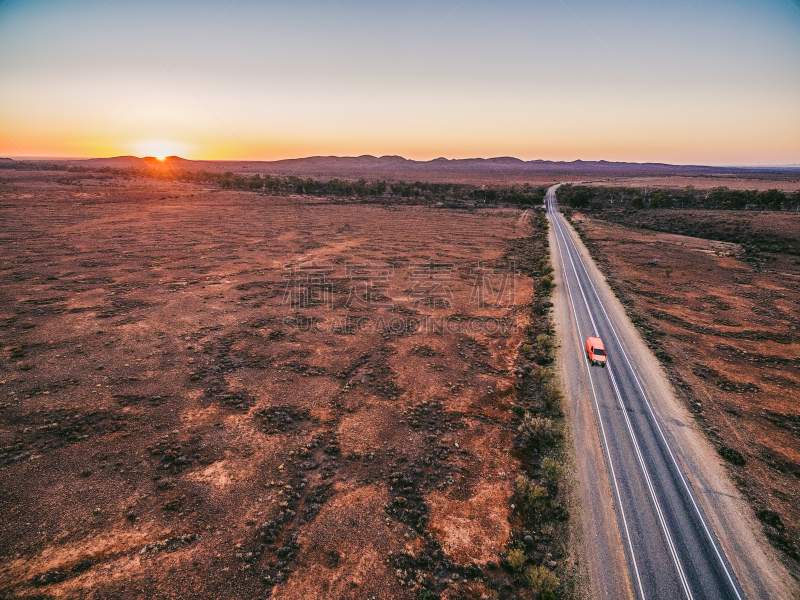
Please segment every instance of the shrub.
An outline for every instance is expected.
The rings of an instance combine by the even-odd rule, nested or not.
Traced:
[[[519,429],[528,445],[533,447],[539,449],[551,443],[559,434],[558,428],[552,420],[547,418],[536,417],[528,415],[524,419]]]
[[[543,398],[546,409],[550,410],[562,400],[563,396],[559,388],[550,381],[543,386]]]
[[[537,343],[544,353],[547,354],[553,349],[554,345],[554,340],[549,336],[545,334],[539,334],[536,339]]]
[[[546,368],[540,368],[533,373],[533,377],[538,384],[540,385],[548,381],[553,378],[554,374],[552,371]]]
[[[508,552],[507,559],[510,565],[514,571],[520,571],[524,565],[527,558],[523,550],[517,549],[513,549]]]
[[[562,473],[562,467],[557,461],[549,457],[542,459],[541,466],[542,472],[551,485],[555,486],[561,477]]]
[[[654,353],[656,357],[660,360],[664,362],[672,362],[672,358],[666,351],[661,348],[657,348]]]
[[[742,454],[739,451],[724,445],[718,448],[718,453],[726,460],[731,463],[738,466],[743,466],[746,462],[746,461]]]
[[[542,277],[540,281],[542,287],[545,292],[549,292],[554,286],[554,278],[552,274],[549,274]]]
[[[779,531],[783,531],[785,527],[780,518],[779,514],[776,512],[771,510],[765,509],[757,512],[757,517],[763,522],[779,530]]]
[[[534,519],[539,519],[549,503],[549,496],[547,490],[534,482],[524,475],[521,475],[516,478],[515,484],[520,510]]]
[[[532,591],[536,594],[540,594],[544,597],[546,593],[552,594],[554,590],[560,583],[557,577],[544,566],[530,566],[525,572],[525,576]]]

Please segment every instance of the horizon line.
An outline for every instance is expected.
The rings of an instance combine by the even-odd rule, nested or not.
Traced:
[[[406,158],[400,155],[381,155],[364,154],[360,155],[315,155],[267,160],[223,159],[190,159],[175,155],[168,156],[163,159],[153,156],[118,155],[104,157],[100,156],[90,157],[80,156],[76,157],[66,156],[26,156],[16,155],[0,156],[0,159],[10,159],[16,161],[44,161],[48,160],[71,161],[110,160],[125,158],[143,160],[148,158],[158,160],[179,159],[191,162],[226,163],[272,163],[293,160],[299,161],[320,158],[330,159],[387,158],[397,158],[411,162],[424,163],[439,161],[455,162],[473,160],[484,160],[511,159],[526,163],[537,163],[571,164],[576,162],[587,163],[627,164],[646,165],[660,165],[678,167],[724,168],[751,169],[786,168],[800,168],[800,163],[776,164],[733,164],[717,165],[695,164],[684,164],[650,161],[641,162],[637,161],[613,160],[598,159],[594,160],[575,159],[570,160],[533,159],[527,160],[508,155],[500,156],[460,158],[449,158],[441,156],[436,158],[424,160]]]

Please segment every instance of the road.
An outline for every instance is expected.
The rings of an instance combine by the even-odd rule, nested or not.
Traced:
[[[555,192],[557,185],[548,191],[545,201],[555,237],[557,258],[577,337],[577,347],[582,347],[587,336],[602,337],[609,356],[607,368],[591,367],[585,356],[582,362],[590,393],[585,402],[591,402],[597,425],[633,594],[640,599],[717,598],[742,600],[745,596],[670,443],[647,390],[648,382],[632,358],[631,344],[605,304],[587,265],[556,208]]]

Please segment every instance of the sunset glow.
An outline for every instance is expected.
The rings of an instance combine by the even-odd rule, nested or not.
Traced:
[[[186,145],[180,143],[165,141],[143,141],[131,145],[128,153],[139,156],[151,156],[163,160],[169,156],[177,156],[186,154]]]
[[[708,164],[800,164],[800,81],[796,76],[800,54],[800,10],[787,0],[756,3],[659,3],[632,10],[629,4],[549,3],[412,2],[370,5],[308,1],[267,6],[242,0],[230,6],[205,1],[191,6],[168,2],[155,21],[147,4],[120,1],[62,3],[10,0],[0,7],[0,156],[49,156],[178,155],[195,159],[269,160],[312,155],[396,154],[418,159],[513,155],[523,159],[655,161]]]

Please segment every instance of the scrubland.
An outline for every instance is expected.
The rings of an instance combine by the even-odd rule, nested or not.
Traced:
[[[562,597],[571,593],[560,394],[552,378],[553,337],[547,302],[552,285],[544,214],[524,207],[469,209],[241,191],[193,182],[75,173],[9,171],[0,185],[0,342],[4,355],[0,370],[0,591],[8,598],[221,598],[453,598]]]

